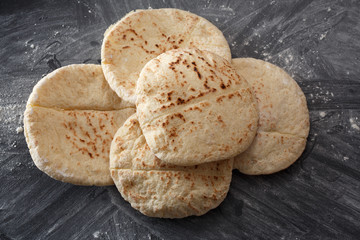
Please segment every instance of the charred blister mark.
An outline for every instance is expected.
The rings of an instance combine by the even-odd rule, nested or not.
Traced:
[[[207,89],[210,89],[209,85],[208,87],[208,82],[207,77],[204,83],[204,87]],[[215,90],[216,92],[216,89]]]
[[[179,118],[185,122],[186,122],[186,121],[185,117],[180,113],[176,113],[178,114],[174,114],[174,116]]]
[[[167,93],[167,100],[170,101],[171,101],[172,97],[171,97],[174,92],[175,91],[171,91]]]
[[[217,119],[220,123],[224,123],[224,121],[223,121],[221,116],[219,115],[218,114]]]
[[[170,129],[169,132],[169,137],[177,137],[178,136],[177,132],[177,128],[174,127]]]
[[[179,105],[184,104],[186,101],[183,99],[179,97],[176,102],[178,106]]]
[[[202,79],[202,76],[198,70],[196,66],[194,66],[194,71],[196,72],[199,79]]]

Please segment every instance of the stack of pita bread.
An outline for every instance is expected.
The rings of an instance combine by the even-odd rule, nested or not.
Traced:
[[[101,66],[81,64],[62,67],[49,74],[37,83],[29,98],[24,116],[25,137],[33,160],[38,168],[54,179],[74,184],[103,186],[115,184],[124,199],[130,202],[131,206],[150,217],[180,218],[192,215],[201,215],[218,206],[225,198],[229,189],[233,168],[250,175],[270,174],[285,169],[298,159],[305,147],[309,129],[309,115],[304,94],[294,80],[279,67],[258,59],[244,58],[232,59],[229,45],[221,32],[207,20],[191,13],[176,9],[152,9],[132,11],[105,32],[101,51],[102,61]]]

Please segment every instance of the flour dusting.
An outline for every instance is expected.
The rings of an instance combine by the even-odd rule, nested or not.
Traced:
[[[94,239],[95,238],[99,238],[100,236],[100,231],[95,231],[93,234]]]
[[[22,131],[23,133],[23,127],[17,127],[16,130],[17,134],[21,133]]]
[[[327,32],[326,32],[322,34],[321,34],[319,38],[319,40],[323,40],[325,38],[327,34]]]
[[[356,130],[360,131],[360,128],[355,121],[355,119],[354,118],[350,118],[349,120],[352,128]]]

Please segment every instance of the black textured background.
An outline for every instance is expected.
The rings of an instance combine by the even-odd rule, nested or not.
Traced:
[[[242,1],[166,1],[115,0],[101,1],[47,1],[43,0],[25,1],[14,1],[0,0],[0,225],[0,239],[241,239],[359,239],[360,233],[360,24],[360,1],[313,1],[309,0],[287,1],[270,0]],[[203,216],[174,220],[147,218],[131,208],[121,197],[114,187],[81,187],[56,181],[39,171],[32,162],[22,133],[15,130],[22,125],[23,111],[32,88],[43,75],[61,66],[76,63],[100,63],[100,47],[105,29],[132,9],[149,8],[171,7],[188,10],[208,19],[222,30],[230,45],[234,57],[255,57],[274,63],[288,71],[300,85],[306,95],[311,119],[311,130],[306,150],[300,159],[287,170],[268,176],[247,176],[234,171],[230,192],[222,205]]]

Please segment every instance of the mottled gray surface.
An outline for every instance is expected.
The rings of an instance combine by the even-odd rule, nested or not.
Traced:
[[[0,239],[225,239],[251,238],[256,239],[355,239],[360,237],[360,23],[360,1],[260,1],[138,1],[43,1],[1,1],[0,5],[0,133]],[[310,111],[311,129],[306,150],[300,159],[287,170],[268,176],[247,176],[234,171],[230,192],[224,202],[216,209],[203,216],[174,220],[155,219],[146,217],[134,210],[121,197],[114,187],[80,187],[55,181],[37,169],[32,161],[22,132],[17,133],[16,129],[22,126],[22,119],[26,101],[35,83],[45,74],[59,67],[74,63],[99,63],[102,35],[107,27],[132,9],[153,7],[173,7],[189,10],[208,19],[221,29],[229,42],[234,57],[254,57],[267,60],[284,68],[294,77],[305,93]]]

